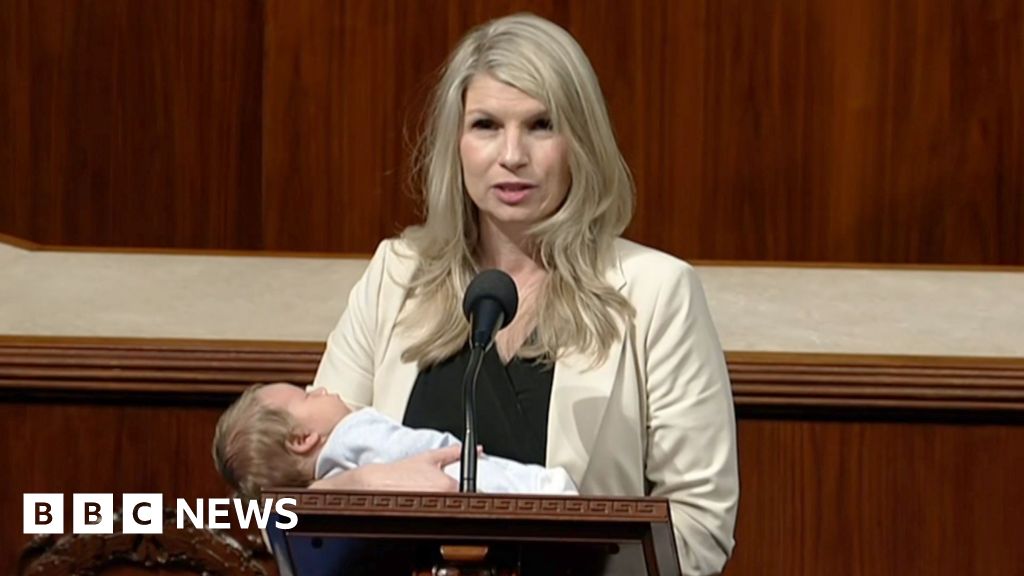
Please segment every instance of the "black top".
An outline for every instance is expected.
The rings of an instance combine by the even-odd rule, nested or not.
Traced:
[[[486,453],[526,463],[544,465],[546,459],[547,427],[554,366],[516,357],[507,365],[503,365],[493,345],[483,358],[477,386],[477,438]],[[418,376],[409,399],[403,422],[407,427],[426,428],[450,432],[461,440],[464,432],[464,415],[462,407],[464,373],[469,361],[470,351],[468,346],[454,356],[421,372]]]

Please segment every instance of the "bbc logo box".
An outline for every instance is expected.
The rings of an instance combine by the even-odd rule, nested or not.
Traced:
[[[60,493],[24,493],[23,498],[23,534],[62,534],[64,530],[63,505],[64,495]]]
[[[114,495],[109,493],[73,493],[71,499],[72,534],[112,534],[116,527],[124,534],[161,534],[164,526],[163,495],[158,493],[122,493],[119,527],[114,524],[118,513],[114,503]],[[241,529],[248,529],[251,523],[263,531],[272,520],[276,528],[287,530],[297,526],[299,516],[293,511],[297,503],[295,498],[252,500],[236,498],[199,498],[192,503],[178,497],[175,501],[176,528],[180,530],[190,523],[195,528],[229,529],[232,511]],[[65,495],[57,493],[24,493],[23,498],[23,534],[65,534]]]
[[[114,529],[114,495],[109,493],[74,493],[72,497],[72,532],[76,534],[112,534]],[[23,497],[23,534],[65,534],[64,494],[56,493],[25,493]],[[122,494],[123,515],[121,525],[122,532],[128,534],[157,534],[162,532],[162,517],[163,495],[158,493],[146,494]]]

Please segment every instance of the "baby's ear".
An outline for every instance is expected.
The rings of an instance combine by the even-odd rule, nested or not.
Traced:
[[[306,455],[317,447],[320,442],[320,436],[318,432],[300,431],[295,431],[289,437],[286,443],[287,448],[293,453],[301,455]]]

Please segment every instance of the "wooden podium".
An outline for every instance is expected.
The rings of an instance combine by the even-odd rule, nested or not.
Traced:
[[[505,576],[564,575],[679,576],[680,572],[667,501],[663,499],[443,493],[374,492],[343,492],[289,489],[273,489],[263,492],[267,499],[295,498],[298,525],[287,531],[270,527],[267,534],[283,576],[351,575],[355,574],[433,576]]]

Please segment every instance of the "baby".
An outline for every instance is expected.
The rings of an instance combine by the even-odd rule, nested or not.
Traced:
[[[218,421],[213,444],[213,457],[218,470],[228,483],[243,496],[255,498],[267,487],[306,487],[315,481],[365,464],[393,462],[430,450],[458,444],[459,440],[450,434],[427,429],[414,429],[403,426],[371,408],[354,410],[338,397],[321,388],[310,391],[287,383],[251,386],[227,410]],[[480,492],[508,493],[577,494],[576,487],[564,469],[525,464],[482,454],[478,460],[477,484]],[[444,472],[455,479],[459,479],[459,463],[444,467]]]

